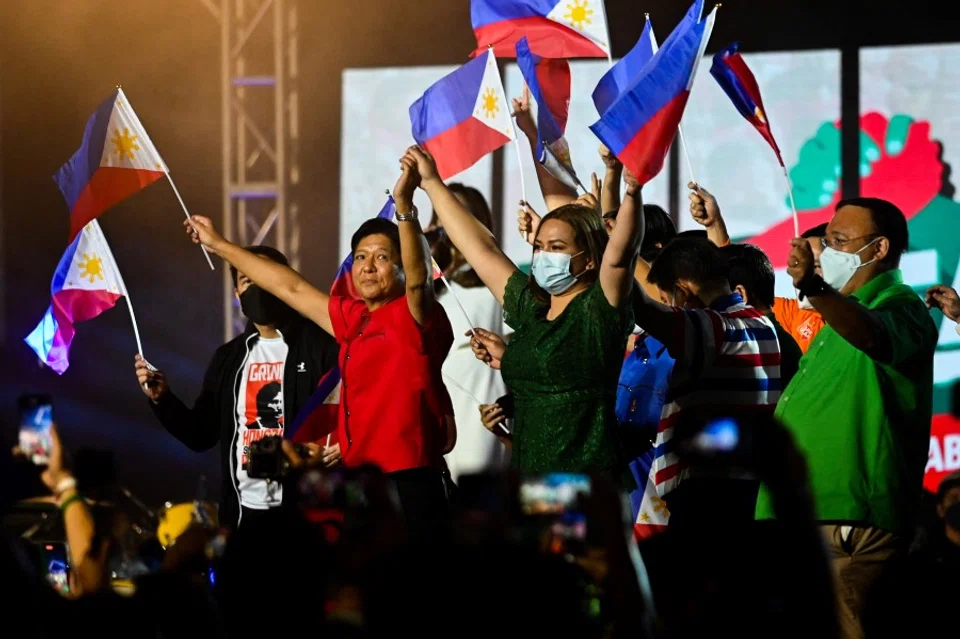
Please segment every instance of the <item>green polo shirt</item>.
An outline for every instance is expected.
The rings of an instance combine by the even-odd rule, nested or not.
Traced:
[[[851,345],[828,325],[822,329],[800,362],[800,370],[784,391],[774,414],[792,434],[807,462],[819,521],[860,522],[891,532],[907,532],[911,526],[914,508],[919,496],[928,453],[933,384],[933,356],[939,334],[923,301],[904,283],[899,269],[880,274],[851,296],[872,311],[884,327],[892,344],[893,356],[891,364],[879,363]],[[756,514],[758,519],[773,518],[772,502],[765,488],[760,493]]]

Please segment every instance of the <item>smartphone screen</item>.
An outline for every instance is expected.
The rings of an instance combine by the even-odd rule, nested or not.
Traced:
[[[69,593],[68,564],[66,544],[60,543],[46,543],[41,546],[41,564],[46,578],[56,591],[61,594],[65,594]]]
[[[53,419],[53,410],[51,397],[44,395],[25,395],[20,397],[20,416],[19,447],[32,462],[39,465],[46,465],[49,461],[51,442],[51,427]]]
[[[728,417],[724,417],[707,422],[703,429],[697,434],[693,441],[694,447],[704,454],[719,453],[730,453],[735,451],[740,443],[740,430],[739,425],[735,419]]]
[[[542,549],[555,554],[581,556],[585,553],[587,538],[587,520],[584,510],[584,501],[591,493],[591,482],[587,475],[572,473],[553,473],[527,478],[521,481],[519,499],[522,513],[537,531]]]

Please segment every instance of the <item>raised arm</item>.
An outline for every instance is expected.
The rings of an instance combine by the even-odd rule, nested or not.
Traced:
[[[542,166],[536,156],[538,129],[530,111],[530,97],[529,88],[525,86],[522,97],[512,99],[513,111],[512,115],[516,118],[517,126],[528,140],[533,158],[539,184],[548,212],[561,206],[572,203],[577,197],[576,190],[570,188],[555,177]]]
[[[627,190],[619,209],[616,226],[611,234],[601,261],[599,278],[605,297],[612,307],[619,307],[628,297],[633,287],[635,266],[644,231],[644,225],[641,188],[633,176],[627,173]]]
[[[717,201],[713,195],[695,183],[691,182],[687,185],[691,192],[689,196],[691,215],[695,221],[703,226],[707,232],[708,239],[716,246],[721,247],[730,245],[730,238]]]
[[[243,273],[259,286],[276,297],[332,335],[333,331],[329,313],[329,295],[313,286],[293,269],[252,253],[228,241],[217,232],[211,220],[202,216],[194,216],[184,222],[187,231],[194,243],[202,244]]]
[[[420,181],[416,160],[408,153],[400,160],[402,171],[394,190],[401,249],[401,258],[404,269],[407,303],[414,320],[421,325],[426,321],[436,301],[432,275],[432,255],[418,219],[412,215],[413,207],[413,194]]]
[[[427,152],[417,146],[408,148],[408,155],[415,159],[421,179],[420,185],[430,199],[447,235],[498,301],[502,304],[507,281],[517,271],[517,267],[503,252],[498,245],[492,233],[469,212],[439,178],[434,160]]]
[[[602,191],[600,199],[602,213],[605,215],[619,209],[621,203],[620,190],[620,185],[623,172],[623,165],[610,151],[605,145],[601,144],[599,148],[599,154],[605,166],[605,174],[602,184]]]

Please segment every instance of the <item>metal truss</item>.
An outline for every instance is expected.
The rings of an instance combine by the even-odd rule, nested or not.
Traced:
[[[300,256],[299,211],[295,196],[299,182],[298,45],[298,18],[296,0],[200,0],[221,26],[221,45],[223,234],[229,239],[242,245],[269,244],[286,254],[294,268],[299,268]],[[243,331],[246,321],[240,310],[229,269],[223,269],[224,336],[227,341]]]

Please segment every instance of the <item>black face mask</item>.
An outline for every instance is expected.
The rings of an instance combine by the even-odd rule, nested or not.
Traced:
[[[953,504],[945,510],[944,517],[945,523],[951,528],[960,532],[960,502],[958,502]]]
[[[272,294],[268,293],[255,284],[251,284],[239,297],[242,311],[246,317],[256,324],[261,325],[275,325],[289,313],[289,307]]]

